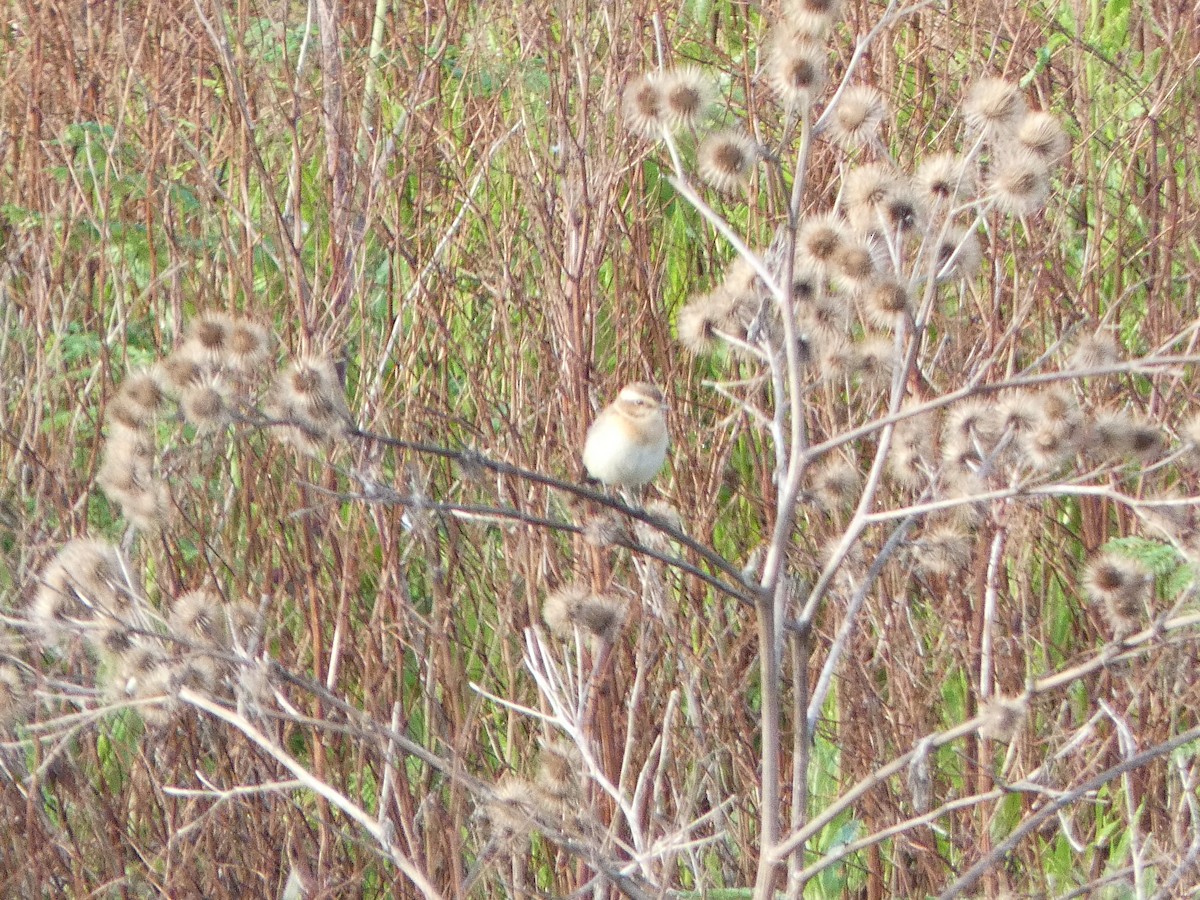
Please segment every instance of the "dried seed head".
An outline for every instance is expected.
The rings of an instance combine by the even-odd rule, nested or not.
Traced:
[[[353,426],[353,420],[334,364],[327,356],[305,355],[292,360],[277,374],[273,389],[273,398],[267,409],[273,418],[291,420],[293,427],[284,436],[305,452],[309,443],[323,445],[345,436]]]
[[[1019,390],[1003,394],[998,404],[997,411],[1002,429],[1017,435],[1031,430],[1039,424],[1042,414],[1042,405],[1039,397],[1029,392]]]
[[[583,798],[581,774],[584,770],[582,756],[576,745],[560,740],[544,741],[538,762],[537,785],[546,795],[558,803],[581,802]]]
[[[919,569],[926,574],[947,576],[967,571],[971,560],[971,542],[969,534],[957,524],[946,523],[926,529],[913,545],[913,556]]]
[[[1050,194],[1049,171],[1044,160],[1027,150],[1021,149],[999,154],[988,180],[989,191],[1001,210],[1019,216],[1032,214],[1044,206]]]
[[[651,551],[661,554],[669,553],[672,538],[661,528],[647,522],[635,521],[634,527],[637,540]],[[678,532],[683,532],[683,523],[679,510],[666,501],[654,500],[645,507],[646,513],[666,526]]]
[[[862,486],[862,478],[857,466],[843,456],[834,455],[813,472],[811,483],[811,493],[823,508],[830,511],[846,509],[858,500]]]
[[[1026,112],[1026,103],[1017,86],[1000,78],[988,77],[975,82],[968,91],[963,110],[963,116],[968,126],[991,140],[1006,136],[1018,127]]]
[[[863,386],[885,388],[890,386],[897,361],[895,344],[892,338],[878,336],[866,336],[854,345],[856,356],[854,371],[859,377]]]
[[[1007,698],[998,696],[990,699],[984,711],[985,721],[981,724],[979,732],[982,737],[1004,743],[1010,743],[1023,724],[1028,714],[1028,700],[1024,697]]]
[[[165,387],[169,392],[176,396],[200,380],[205,373],[205,369],[197,359],[193,350],[185,345],[171,354],[159,363],[158,372]]]
[[[908,234],[923,227],[925,220],[925,211],[917,192],[907,180],[895,179],[889,189],[879,210],[882,214],[883,221],[890,231],[901,234]]]
[[[693,129],[702,121],[712,103],[713,89],[709,78],[697,67],[686,67],[668,73],[662,78],[660,92],[663,120],[671,130]]]
[[[543,607],[543,618],[553,635],[564,641],[573,640],[576,628],[586,637],[606,643],[612,643],[618,635],[626,617],[626,609],[623,603],[616,598],[605,595],[593,595],[582,585],[569,585],[549,595]]]
[[[895,183],[895,176],[880,164],[870,164],[852,169],[846,176],[844,182],[843,197],[851,223],[861,230],[870,230],[879,226],[879,210],[887,199]]]
[[[589,545],[600,548],[612,547],[623,534],[624,530],[620,522],[615,516],[604,513],[587,517],[583,524],[582,536]]]
[[[907,285],[894,278],[885,278],[874,283],[865,290],[862,296],[861,311],[867,321],[881,328],[894,328],[898,317],[911,313],[911,299]]]
[[[1097,369],[1115,366],[1121,361],[1123,354],[1121,347],[1112,333],[1107,330],[1101,330],[1084,337],[1077,344],[1068,361],[1067,367],[1071,369]]]
[[[642,137],[654,140],[661,138],[663,128],[666,127],[665,111],[665,99],[658,73],[653,72],[642,75],[629,84],[622,97],[622,106],[624,118],[631,130]]]
[[[1124,412],[1108,412],[1097,415],[1081,437],[1082,449],[1103,459],[1118,456],[1134,456],[1144,459],[1150,458],[1158,454],[1164,443],[1163,435],[1159,429],[1138,420]]]
[[[819,369],[819,377],[827,382],[851,377],[857,362],[857,355],[850,341],[835,333],[823,333],[818,343]],[[810,333],[818,330],[825,331],[828,330],[809,327]]]
[[[201,365],[211,367],[224,365],[230,352],[230,340],[235,323],[231,316],[218,312],[207,312],[194,317],[187,325],[182,350],[189,354]]]
[[[1016,134],[1017,142],[1049,165],[1056,163],[1067,153],[1070,147],[1070,140],[1064,128],[1056,117],[1043,111],[1034,111],[1025,116],[1021,122]]]
[[[202,430],[210,430],[220,427],[228,421],[228,385],[219,376],[207,375],[183,390],[180,400],[180,407],[187,421]]]
[[[1083,585],[1090,600],[1101,607],[1104,615],[1115,634],[1121,635],[1133,630],[1144,618],[1152,595],[1153,577],[1139,561],[1110,552],[1104,552],[1092,560],[1084,570]]]
[[[232,370],[246,374],[258,374],[272,361],[274,340],[270,330],[248,319],[238,319],[232,325],[228,343],[229,350],[226,362]]]
[[[701,143],[697,152],[698,169],[700,176],[717,190],[731,192],[745,184],[760,156],[759,145],[742,130],[724,130],[708,134]]]
[[[879,267],[874,248],[870,242],[862,238],[850,238],[837,250],[833,262],[833,275],[839,285],[848,290],[856,290],[862,288],[873,280],[879,271]]]
[[[826,77],[825,51],[823,46],[816,42],[797,38],[795,30],[785,25],[773,31],[770,43],[766,71],[768,82],[784,106],[790,109],[803,109],[808,107],[824,86]]]
[[[887,463],[889,473],[899,484],[910,487],[920,487],[928,482],[931,469],[931,461],[934,457],[933,437],[936,433],[936,418],[929,414],[920,414],[899,420],[894,432],[892,451],[889,455]]]
[[[694,296],[680,311],[677,321],[677,337],[681,344],[690,352],[697,355],[707,354],[715,348],[718,331],[724,332],[734,305],[725,292],[719,290],[713,293]]]
[[[144,428],[152,422],[164,399],[162,390],[156,379],[145,370],[132,373],[124,379],[114,400],[106,407],[105,414],[110,424],[115,423],[126,428],[134,430]]]
[[[175,599],[167,622],[172,635],[188,643],[224,647],[229,646],[229,635],[224,606],[220,597],[214,590],[202,589],[185,592]]]
[[[941,240],[936,242],[935,253],[935,268],[937,280],[942,281],[953,278],[972,278],[979,272],[982,262],[982,249],[976,232],[957,226],[950,226]]]
[[[845,90],[830,121],[830,137],[838,144],[848,150],[864,147],[877,139],[879,130],[888,111],[882,93],[875,87],[868,85],[857,85]]]
[[[511,850],[525,843],[536,828],[535,815],[538,808],[534,786],[523,779],[510,776],[503,779],[497,784],[492,798],[483,805],[483,814],[489,825],[493,840],[503,847]]]
[[[975,183],[973,173],[962,158],[952,153],[941,153],[924,160],[917,170],[914,181],[928,203],[939,203],[958,204],[970,199],[975,191]]]
[[[145,486],[119,494],[114,498],[121,506],[123,515],[133,527],[146,532],[155,533],[167,524],[171,507],[171,495],[167,483],[161,479],[150,479]]]
[[[834,213],[826,213],[805,220],[800,226],[797,236],[797,253],[807,269],[811,271],[823,271],[834,264],[838,254],[846,243],[849,235],[844,221]]]
[[[124,620],[129,614],[131,598],[137,589],[127,581],[127,565],[116,548],[99,540],[76,539],[67,542],[42,570],[39,587],[28,610],[30,620],[47,645],[59,645],[73,634],[80,634],[90,640],[98,630]]]

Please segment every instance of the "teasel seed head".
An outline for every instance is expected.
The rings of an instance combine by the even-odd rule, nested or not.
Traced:
[[[1110,627],[1117,636],[1129,633],[1145,618],[1147,608],[1152,596],[1153,578],[1149,571],[1138,561],[1112,552],[1103,552],[1088,563],[1084,573],[1083,586],[1090,600],[1100,607]]]
[[[991,140],[1006,136],[1016,129],[1026,114],[1026,103],[1017,85],[999,78],[987,77],[976,82],[969,88],[963,107],[963,117],[969,127]]]
[[[712,103],[713,91],[711,82],[702,70],[692,65],[666,73],[662,78],[660,90],[662,119],[671,130],[694,129],[702,122]]]
[[[1016,141],[1023,147],[1041,159],[1048,165],[1056,164],[1066,155],[1070,148],[1070,139],[1062,125],[1056,117],[1044,111],[1035,111],[1027,114],[1022,120],[1016,132]]]
[[[972,547],[970,536],[965,530],[953,523],[943,523],[926,529],[913,543],[913,556],[918,569],[927,574],[946,576],[966,572],[970,564]]]
[[[794,30],[786,25],[776,28],[771,37],[766,68],[766,74],[770,85],[785,108],[797,110],[808,108],[824,86],[826,78],[826,52],[822,44],[811,40],[798,39]]]
[[[728,129],[711,133],[703,139],[697,151],[698,170],[702,179],[719,191],[732,192],[744,186],[761,155],[759,144],[741,129]]]
[[[622,97],[622,107],[624,119],[634,133],[651,140],[659,140],[666,123],[666,99],[662,89],[661,76],[656,72],[649,72],[638,77],[627,86]]]
[[[989,700],[984,710],[985,721],[981,724],[979,732],[982,737],[1004,743],[1011,742],[1023,724],[1028,714],[1028,700],[1024,697],[1007,698],[998,696]]]
[[[1049,171],[1044,160],[1025,149],[1017,149],[999,154],[989,174],[988,185],[989,192],[1001,210],[1014,215],[1023,216],[1036,212],[1044,206],[1050,194]]]
[[[887,107],[882,93],[874,86],[862,84],[848,88],[843,94],[830,120],[830,136],[834,142],[847,150],[862,148],[878,139],[879,130],[887,114]]]
[[[937,154],[924,160],[916,171],[914,182],[928,203],[940,203],[955,205],[969,200],[975,192],[975,179],[972,171],[964,159],[953,153],[946,152]]]

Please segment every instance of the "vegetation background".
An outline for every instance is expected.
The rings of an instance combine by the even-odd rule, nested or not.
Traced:
[[[0,896],[279,896],[290,878],[312,896],[418,896],[414,882],[336,805],[307,786],[253,789],[289,778],[281,762],[235,727],[195,712],[156,726],[127,709],[72,721],[96,699],[66,689],[103,680],[103,664],[83,653],[43,654],[24,646],[17,621],[45,563],[72,536],[125,540],[155,604],[207,583],[258,607],[276,702],[262,712],[278,748],[394,831],[394,844],[443,895],[571,894],[594,874],[564,838],[499,847],[480,811],[490,786],[533,771],[548,733],[469,686],[537,708],[540,699],[522,655],[548,592],[573,580],[613,583],[636,609],[600,686],[609,716],[595,738],[604,756],[656,774],[650,828],[707,817],[657,858],[661,883],[679,890],[749,889],[760,863],[760,649],[752,611],[678,568],[659,575],[662,603],[644,608],[646,569],[580,540],[590,502],[543,482],[414,450],[352,441],[327,457],[307,459],[248,424],[212,433],[169,421],[160,436],[174,504],[162,531],[134,536],[95,482],[107,408],[125,375],[168,354],[197,313],[235,311],[273,328],[285,352],[326,352],[338,363],[359,428],[575,481],[587,423],[624,382],[649,379],[667,387],[674,449],[651,494],[680,513],[684,532],[741,568],[770,532],[773,490],[768,443],[739,410],[702,382],[735,377],[738,362],[683,353],[672,324],[690,295],[715,283],[732,250],[668,182],[666,154],[629,134],[619,113],[622,88],[663,57],[713,72],[730,115],[778,137],[781,117],[755,72],[772,9],[734,0],[501,3],[7,0],[0,52],[0,605],[13,629],[0,650],[22,664],[26,716],[6,723],[0,788]],[[936,147],[968,84],[982,73],[1004,75],[1064,120],[1074,145],[1044,214],[991,238],[983,302],[948,329],[944,371],[953,386],[956,346],[983,333],[1012,369],[1106,324],[1132,359],[1162,348],[1194,355],[1200,261],[1200,22],[1180,0],[1073,0],[1056,3],[964,0],[922,8],[877,35],[858,71],[895,110],[883,137],[906,164]],[[981,546],[961,580],[889,571],[869,596],[808,765],[811,813],[927,736],[977,715]],[[992,896],[1142,895],[1149,888],[1192,897],[1200,832],[1193,758],[1183,751],[1146,760],[1034,829],[974,889]],[[938,748],[929,761],[938,803],[993,790],[991,756],[1013,772],[1050,764],[1054,789],[1068,792],[1129,757],[1121,722],[1136,749],[1155,748],[1196,726],[1196,631],[1147,642],[1132,664],[1095,667],[1039,703],[1009,748],[970,738]],[[1030,679],[1094,659],[1110,633],[1076,586],[1082,563],[1109,541],[1145,532],[1127,506],[1088,495],[1026,505],[1007,554],[995,686],[1019,695]],[[922,896],[940,891],[1029,819],[1045,796],[1003,790],[851,853],[809,882],[805,896]],[[1185,365],[1155,377],[1131,374],[1086,385],[1171,430],[1197,409],[1195,372]],[[810,842],[812,859],[916,814],[903,771],[840,812]],[[763,176],[741,198],[712,201],[755,246],[768,242],[787,207]],[[834,81],[884,7],[849,0],[831,47]],[[816,572],[823,542],[839,522],[800,517],[793,564]],[[818,142],[808,174],[812,207],[829,204],[841,161]],[[1169,601],[1190,581],[1177,558],[1146,538],[1134,550],[1155,564]],[[849,423],[834,392],[811,394],[812,416],[832,430]],[[416,749],[401,754],[377,726],[403,735]],[[839,621],[830,613],[817,640],[830,642]],[[1194,497],[1195,472],[1174,486]]]

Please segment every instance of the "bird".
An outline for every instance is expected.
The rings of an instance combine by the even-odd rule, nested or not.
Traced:
[[[589,428],[582,455],[584,467],[592,478],[611,488],[637,489],[651,481],[664,465],[669,441],[665,415],[666,405],[662,391],[655,385],[645,382],[634,382],[623,387],[615,400],[603,409]]]

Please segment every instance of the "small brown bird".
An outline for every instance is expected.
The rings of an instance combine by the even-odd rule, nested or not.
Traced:
[[[589,429],[583,452],[583,463],[590,476],[609,487],[638,488],[655,478],[665,461],[668,444],[664,398],[660,388],[648,383],[636,382],[624,387],[614,401],[602,410]]]

